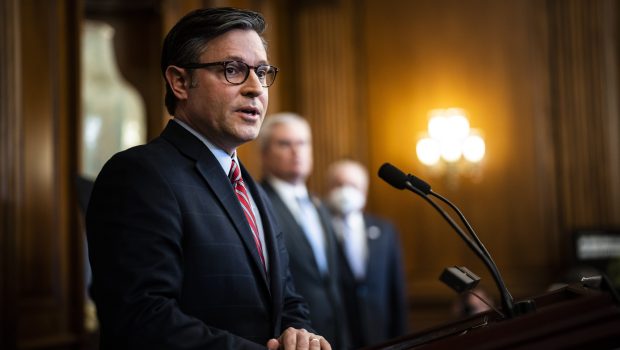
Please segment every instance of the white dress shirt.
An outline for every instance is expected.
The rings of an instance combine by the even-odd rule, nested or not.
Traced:
[[[333,220],[338,237],[342,244],[350,267],[355,277],[359,280],[364,279],[366,271],[366,267],[368,256],[368,247],[365,220],[361,211],[354,211],[343,217],[335,217]]]
[[[276,192],[283,201],[304,232],[312,248],[316,263],[321,273],[326,274],[328,269],[328,265],[326,256],[325,235],[318,212],[311,199],[305,185],[301,184],[294,185],[271,176],[268,180]]]

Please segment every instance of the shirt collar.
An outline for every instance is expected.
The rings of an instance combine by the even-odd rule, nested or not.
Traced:
[[[279,195],[284,198],[292,199],[308,197],[309,196],[307,188],[304,184],[292,184],[271,175],[268,179],[269,182],[274,188]]]
[[[239,164],[236,151],[234,151],[232,155],[227,153],[227,152],[211,143],[208,139],[184,122],[177,118],[172,119],[195,136],[208,147],[208,148],[215,157],[226,174],[230,172],[231,165],[233,159]]]

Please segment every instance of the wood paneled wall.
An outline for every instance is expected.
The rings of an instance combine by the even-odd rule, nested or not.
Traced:
[[[535,129],[548,114],[545,46],[546,35],[543,3],[535,2],[449,1],[417,1],[398,5],[398,12],[387,4],[368,3],[366,18],[367,47],[372,74],[390,81],[369,86],[369,109],[373,143],[382,147],[372,148],[372,163],[376,167],[387,160],[428,180],[437,192],[449,197],[464,212],[495,259],[512,293],[519,298],[542,290],[548,282],[550,265],[557,265],[558,251],[547,235],[554,233],[548,219],[553,213],[553,179],[536,176],[543,164],[541,157],[552,157],[549,149],[542,148],[550,136],[548,128]],[[431,207],[411,194],[398,192],[375,179],[372,184],[376,211],[397,221],[403,235],[403,244],[413,306],[414,328],[450,317],[448,303],[455,298],[454,293],[437,280],[445,266],[463,265],[482,275],[484,288],[496,295],[491,277],[475,256]],[[426,130],[428,110],[458,106],[468,112],[472,126],[483,130],[488,151],[479,178],[475,182],[463,176],[456,187],[447,186],[444,178],[428,172],[416,159],[415,146],[419,133]]]
[[[15,264],[15,234],[18,222],[19,212],[19,207],[16,202],[18,177],[16,172],[17,166],[20,162],[16,150],[19,145],[19,120],[10,116],[19,115],[18,97],[19,93],[19,57],[18,52],[19,46],[17,13],[18,8],[14,1],[5,1],[0,4],[0,275],[0,348],[11,349],[15,347],[15,340],[13,336],[16,332],[16,326],[14,322],[16,311],[14,303],[16,292],[15,285],[16,271],[12,268]]]
[[[259,10],[267,16],[271,61],[282,70],[270,94],[270,112],[296,111],[309,119],[314,135],[315,168],[309,187],[319,193],[324,191],[324,173],[329,162],[344,155],[363,161],[372,173],[369,210],[393,220],[401,231],[409,293],[412,303],[412,326],[417,329],[453,319],[449,307],[456,295],[436,279],[445,266],[465,265],[483,277],[483,287],[497,297],[490,275],[433,209],[409,193],[396,191],[373,175],[386,160],[429,181],[435,190],[453,200],[464,212],[495,259],[514,297],[520,298],[543,292],[567,261],[571,230],[580,227],[620,227],[620,156],[618,4],[613,0],[525,0],[521,1],[461,0],[306,1],[146,0],[136,2],[149,12],[139,31],[146,36],[161,36],[151,41],[132,40],[133,45],[144,44],[144,63],[125,51],[126,69],[149,103],[149,137],[157,135],[165,119],[159,70],[151,77],[160,60],[154,46],[181,15],[198,6],[237,6]],[[0,348],[76,348],[84,343],[82,321],[83,288],[81,250],[83,245],[73,183],[78,156],[77,143],[79,22],[84,13],[83,0],[22,1],[6,0],[0,4],[0,195],[0,301]],[[414,147],[419,133],[425,130],[429,109],[461,106],[469,112],[471,125],[484,131],[488,151],[478,179],[461,178],[455,188],[417,162]],[[254,143],[242,147],[243,161],[258,178],[261,164]]]
[[[331,162],[342,157],[350,157],[366,163],[368,149],[366,124],[361,93],[364,91],[361,86],[365,75],[361,74],[363,61],[358,57],[360,40],[357,29],[359,14],[359,2],[350,0],[310,2],[301,2],[295,10],[291,28],[293,33],[292,47],[295,57],[295,63],[290,73],[295,81],[294,91],[296,104],[295,111],[307,118],[313,131],[314,157],[314,166],[316,170],[310,180],[310,185],[317,193],[322,193],[325,187],[324,171]]]
[[[384,78],[375,84],[367,84],[371,143],[371,167],[377,168],[383,161],[391,161],[409,171],[422,175],[441,193],[452,199],[464,211],[495,258],[512,292],[517,298],[539,293],[558,278],[567,256],[573,229],[583,226],[597,227],[619,225],[617,180],[618,152],[617,36],[618,32],[615,5],[608,1],[526,1],[512,2],[443,0],[405,2],[366,2],[365,25],[369,74]],[[415,324],[424,326],[450,316],[444,312],[452,293],[436,279],[443,267],[455,264],[469,266],[482,275],[485,289],[494,290],[490,277],[464,245],[432,209],[410,194],[398,193],[376,180],[372,183],[373,209],[397,221],[402,233]],[[429,109],[460,106],[469,112],[472,126],[482,129],[487,143],[487,154],[482,169],[482,176],[477,182],[462,178],[457,188],[448,187],[417,161],[414,150],[417,133],[424,130]]]
[[[620,213],[620,138],[618,72],[618,57],[620,44],[618,38],[618,1],[601,0],[592,2],[576,1],[555,1],[549,1],[549,13],[551,34],[554,39],[550,46],[550,72],[553,78],[551,89],[553,93],[551,100],[555,147],[558,152],[556,161],[560,186],[558,194],[562,228],[569,230],[577,227],[608,226],[618,225]]]
[[[76,158],[76,117],[79,109],[77,76],[79,32],[78,18],[79,4],[75,1],[9,1],[3,2],[2,31],[10,36],[3,41],[2,66],[2,129],[2,164],[0,177],[2,181],[2,279],[3,283],[2,304],[2,348],[64,348],[77,345],[82,335],[81,330],[83,291],[81,249],[82,238],[78,227],[74,186]]]

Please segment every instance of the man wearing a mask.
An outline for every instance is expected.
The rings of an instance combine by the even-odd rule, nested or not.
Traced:
[[[368,173],[362,165],[352,160],[340,160],[330,165],[327,172],[328,193],[327,202],[333,214],[333,222],[341,248],[340,255],[341,280],[345,304],[354,348],[372,345],[405,334],[408,330],[408,312],[399,239],[398,234],[393,225],[389,222],[363,212],[366,201],[368,186]]]

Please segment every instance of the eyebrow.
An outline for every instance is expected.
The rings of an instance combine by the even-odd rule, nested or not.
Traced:
[[[242,57],[238,56],[227,56],[221,61],[239,61],[243,62],[247,64],[247,63]],[[264,60],[260,60],[258,63],[258,65],[267,65],[269,64],[268,61]]]

